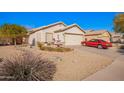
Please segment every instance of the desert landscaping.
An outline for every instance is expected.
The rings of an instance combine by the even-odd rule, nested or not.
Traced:
[[[81,20],[80,19],[81,23],[75,22],[72,22],[68,25],[66,21],[59,19],[61,21],[56,21],[44,24],[45,20],[41,25],[41,22],[35,22],[39,24],[39,25],[30,28],[30,29],[22,25],[24,21],[20,24],[14,23],[7,23],[3,22],[0,26],[0,80],[11,81],[52,81],[50,80],[59,81],[69,81],[92,80],[124,80],[124,76],[122,71],[124,70],[123,66],[124,44],[124,26],[123,24],[124,14],[116,14],[118,15],[113,14],[113,20],[109,23],[114,25],[108,29],[97,25],[89,30],[89,27],[85,28],[85,24],[81,24],[85,20]],[[95,19],[94,22],[98,22]],[[94,29],[98,27],[100,29]],[[107,19],[110,21],[110,18]],[[101,24],[101,20],[100,22],[99,24]],[[113,28],[113,30],[109,29]]]
[[[26,50],[30,51],[35,54],[35,53],[37,54],[41,54],[43,58],[47,59],[54,62],[56,65],[57,69],[55,75],[54,73],[54,78],[52,79],[56,81],[63,80],[71,80],[69,81],[73,80],[77,81],[82,80],[98,71],[105,68],[106,67],[112,63],[112,59],[107,57],[92,53],[88,52],[85,51],[81,52],[77,50],[75,50],[68,52],[54,52],[42,51],[37,48],[22,47],[8,46],[3,46],[5,47],[0,47],[0,58],[8,57],[13,55],[17,53],[21,53],[18,51],[21,51],[25,49]]]

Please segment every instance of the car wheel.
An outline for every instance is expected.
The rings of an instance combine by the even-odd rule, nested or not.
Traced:
[[[98,45],[97,48],[102,49],[103,48],[102,45]]]

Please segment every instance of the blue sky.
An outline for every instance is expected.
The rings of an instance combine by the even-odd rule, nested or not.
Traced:
[[[10,23],[17,24],[25,26],[30,29],[33,28],[34,28],[47,25],[53,23],[60,21],[64,22],[65,24],[70,25],[74,23],[78,24],[81,28],[85,30],[92,29],[96,30],[105,29],[109,31],[113,31],[113,20],[115,16],[115,15],[119,14],[116,12],[0,12],[0,25],[6,23]]]

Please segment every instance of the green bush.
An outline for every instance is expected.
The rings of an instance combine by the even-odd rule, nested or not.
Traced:
[[[2,80],[4,80],[9,81],[7,80],[14,81],[41,81],[52,80],[53,78],[54,73],[55,75],[56,69],[56,65],[52,62],[44,59],[43,60],[41,55],[37,55],[32,53],[28,51],[26,51],[22,53],[14,56],[13,57],[4,59],[2,65],[1,63],[1,67],[0,76],[4,76],[4,78]],[[0,79],[1,80],[1,77]]]

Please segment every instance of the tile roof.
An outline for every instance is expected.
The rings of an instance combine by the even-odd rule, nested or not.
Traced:
[[[87,33],[87,30],[85,34],[86,36],[93,35],[99,35],[109,31],[105,30],[98,30],[96,31],[88,31]]]
[[[82,31],[85,33],[85,31],[80,28],[81,27],[76,24],[71,24],[73,25],[70,25],[66,27],[59,30],[54,31],[55,33],[62,32],[73,27],[77,27]]]
[[[40,30],[46,29],[50,27],[57,26],[55,25],[63,24],[66,28],[67,25],[62,22],[59,22],[45,26],[40,27],[32,29],[29,33],[30,34],[36,32]]]

